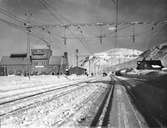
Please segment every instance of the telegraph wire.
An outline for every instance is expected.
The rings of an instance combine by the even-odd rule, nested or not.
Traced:
[[[18,22],[23,24],[24,26],[27,22],[27,21],[21,18],[16,16],[10,12],[2,8],[0,8],[0,13],[7,16],[8,17]]]
[[[25,7],[22,6],[21,1],[22,0],[16,0],[20,9],[24,10],[27,11],[29,9],[26,10]],[[37,24],[37,22],[33,20],[33,24],[32,22],[32,18],[35,19],[32,17],[31,16],[31,21],[27,21],[31,23],[32,26],[32,24],[35,25],[39,24],[39,20]],[[26,20],[25,22],[27,22]]]
[[[44,27],[42,28],[42,33],[43,31],[46,31],[48,35],[49,34],[49,37],[50,37],[51,33],[49,32],[50,31],[45,29]],[[50,46],[51,44],[49,44],[49,42],[44,40],[45,40],[40,38],[40,40],[41,40],[47,44],[47,47],[48,45]],[[48,9],[47,6],[45,6],[45,4],[41,2],[41,4],[46,8]],[[24,8],[21,6],[21,3],[17,0],[21,7]],[[31,24],[31,26],[34,26],[35,24],[33,25]],[[57,47],[61,48],[58,45]],[[33,29],[33,27],[30,28]],[[51,10],[48,10],[51,11]],[[37,25],[37,24],[36,25]],[[50,38],[49,39],[50,39]]]
[[[58,17],[52,12],[51,11],[48,7],[49,6],[47,2],[44,0],[39,0],[41,4],[42,2],[44,6],[49,10],[50,10],[50,11],[52,15],[53,17],[54,15],[54,18],[58,20]],[[83,41],[81,39],[75,38],[79,40],[84,47],[85,48],[88,50],[88,49],[85,45]],[[75,34],[71,31],[72,30],[68,28],[70,27],[67,27],[72,35],[75,37],[76,37]],[[62,25],[63,23],[63,21],[59,19],[59,21]],[[62,19],[67,19],[65,17]],[[67,39],[64,39],[65,43],[66,41],[65,40]],[[65,37],[64,36],[64,38],[65,38]],[[90,51],[89,52],[90,54]]]
[[[53,16],[59,23],[63,24],[62,20],[57,17],[58,16],[54,14],[56,13],[53,13],[52,9],[47,6],[49,5],[45,2],[47,1],[41,0],[38,1],[47,9],[51,16]]]
[[[68,23],[71,23],[71,21],[67,18],[61,14],[57,11],[56,7],[51,4],[50,4],[48,0],[43,0],[41,1],[45,2],[45,4],[53,10],[56,14],[57,15],[59,16]]]
[[[0,21],[10,26],[22,31],[26,33],[27,33],[26,27],[21,26],[14,23],[8,21],[1,18],[0,17]],[[31,31],[30,34],[30,35],[48,44],[50,42],[47,41],[41,37],[37,36],[37,35],[32,33]]]

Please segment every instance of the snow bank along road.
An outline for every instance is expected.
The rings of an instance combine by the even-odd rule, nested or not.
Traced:
[[[91,126],[99,126],[113,128],[148,128],[148,126],[145,120],[138,110],[135,107],[131,101],[131,99],[127,93],[127,91],[126,89],[117,77],[113,76],[111,76],[112,86],[109,94],[106,100],[106,103],[102,104],[104,106],[100,115],[100,117],[97,121],[93,121],[96,120],[96,115],[95,117],[91,123]],[[98,116],[98,113],[95,114]]]
[[[136,109],[142,114],[146,121],[149,127],[154,127],[163,128],[167,127],[167,102],[166,104],[167,91],[166,84],[167,78],[166,74],[161,76],[154,78],[149,77],[149,79],[127,78],[123,77],[118,77],[120,82],[125,88],[127,91],[130,98]]]

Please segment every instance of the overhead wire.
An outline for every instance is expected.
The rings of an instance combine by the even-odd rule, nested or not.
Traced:
[[[90,54],[92,54],[92,52],[90,52],[89,48],[85,45],[86,41],[85,44],[82,39],[78,38],[75,39],[78,39],[80,41],[83,46],[88,52]],[[70,30],[72,29],[69,29],[70,33],[75,37],[76,37],[72,31]]]
[[[49,7],[53,9],[48,3],[48,1],[44,0],[38,0],[42,3],[44,4],[42,5],[46,5],[45,6],[49,11]],[[85,48],[88,50],[88,49],[85,45],[83,41],[81,39],[75,38],[78,39],[84,47]],[[75,35],[71,30],[71,28],[70,30],[68,26],[68,28],[69,32],[75,37],[77,37]],[[70,21],[66,18],[63,16],[61,16],[63,19],[71,23],[71,21]],[[56,14],[52,12],[52,14],[55,14],[51,16],[54,16],[55,19],[58,19],[56,15],[54,15]],[[64,22],[63,21],[59,19],[59,21],[62,25]],[[57,9],[56,11],[54,7],[54,11],[56,12],[57,15]],[[90,51],[89,52],[90,54]]]
[[[30,27],[31,25],[31,31],[33,28],[33,26],[37,25],[37,23],[33,21],[33,22],[32,24],[32,20],[29,24]],[[49,42],[50,41],[47,41],[42,38],[41,38],[38,36],[39,39],[44,42],[48,45],[50,45]],[[24,9],[21,4],[20,1],[17,0],[17,1],[20,6],[20,8]],[[30,22],[24,19],[24,22],[26,23]]]
[[[38,0],[42,2],[40,3],[43,3],[44,6],[47,7],[48,10],[52,11],[52,14],[54,14],[54,16],[58,21],[58,14],[61,18],[60,20],[59,18],[59,22],[62,24],[63,24],[65,23],[61,20],[65,20],[71,23],[71,21],[70,21],[65,17],[62,15],[60,15],[60,12],[59,14],[57,10],[54,5],[54,8],[53,5],[49,4],[48,0]],[[72,32],[73,31],[69,29],[71,28],[68,28],[70,32],[74,37],[76,35]],[[81,39],[78,40],[83,44],[83,45],[86,49],[85,45]],[[82,36],[84,36],[83,34]],[[56,13],[56,14],[55,15],[55,13]],[[118,28],[118,30],[119,30],[119,29]],[[78,39],[78,38],[77,37],[77,39]]]
[[[58,18],[56,14],[52,12],[54,11],[50,8],[49,7],[48,3],[44,0],[38,0],[43,7],[45,7],[52,17],[53,16],[59,23],[63,24],[62,20]],[[56,33],[57,37],[59,37],[58,33],[57,35]],[[55,38],[55,37],[54,36],[54,38]],[[61,36],[61,38],[62,38],[62,37]],[[61,42],[62,42],[62,41],[61,40]]]
[[[10,22],[2,18],[0,18],[0,21],[4,23],[14,27],[18,29],[21,28],[21,29],[25,29],[25,27],[21,26],[20,26],[12,22]]]
[[[26,27],[21,26],[14,23],[8,21],[1,18],[0,17],[0,21],[10,26],[22,31],[26,33],[27,33],[27,31]],[[34,34],[31,32],[30,31],[30,35],[48,44],[49,42],[44,39],[43,38],[38,36],[39,35]]]
[[[7,16],[8,17],[18,22],[23,24],[23,25],[28,22],[24,19],[16,16],[13,14],[13,13],[6,10],[2,8],[0,8],[0,13]]]
[[[63,24],[63,23],[57,16],[56,14],[55,16],[55,12],[54,14],[52,10],[48,5],[48,3],[44,0],[39,0],[40,3],[47,9],[51,16],[53,16],[59,23]]]
[[[17,3],[18,5],[18,7],[19,9],[25,10],[23,11],[24,14],[24,11],[26,12],[26,11],[30,11],[28,8],[27,9],[25,7],[24,8],[21,2],[22,0],[16,0]],[[34,20],[32,21],[32,19],[33,17],[31,16],[31,21],[30,20],[28,21],[29,22],[31,23],[31,26],[39,24],[39,21],[38,22],[35,21]],[[27,20],[26,21],[27,21]],[[41,24],[41,23],[40,23]]]
[[[59,12],[58,11],[56,7],[57,6],[54,6],[51,4],[50,3],[48,0],[43,0],[41,1],[45,2],[45,4],[53,10],[56,14],[56,16],[57,16],[61,17],[59,18],[64,20],[68,23],[71,23],[71,21],[67,18],[64,16]]]
[[[0,21],[14,27],[17,29],[21,29],[24,30],[25,33],[27,25],[32,25],[30,26],[34,25],[32,23],[28,23],[30,22],[26,20],[15,15],[11,12],[5,9],[1,8],[0,9],[0,14],[1,12],[4,16],[5,15],[10,18],[14,20],[15,21],[20,22],[18,23],[22,23],[22,27],[21,25],[18,25],[12,22],[5,20],[1,18],[0,17]],[[31,36],[35,37],[44,42],[48,45],[49,42],[40,37],[36,35],[32,34],[32,33],[31,31]]]

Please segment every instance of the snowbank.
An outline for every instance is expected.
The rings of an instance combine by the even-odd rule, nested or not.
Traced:
[[[42,76],[31,76],[30,80],[29,81],[28,77],[18,76],[6,76],[0,77],[0,91],[2,92],[6,91],[20,89],[25,88],[29,87],[28,88],[32,87],[43,86],[50,84],[54,84],[58,83],[67,82],[71,80],[76,80],[88,78],[85,76],[78,76],[74,75],[70,76],[66,77],[68,76],[60,76],[46,75],[48,76],[44,75],[40,75]]]

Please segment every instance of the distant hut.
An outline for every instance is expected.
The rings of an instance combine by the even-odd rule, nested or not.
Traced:
[[[145,58],[141,61],[137,61],[137,69],[141,70],[144,69],[156,70],[160,70],[164,67],[163,66],[160,60],[154,60],[150,59],[152,60],[146,60]]]

